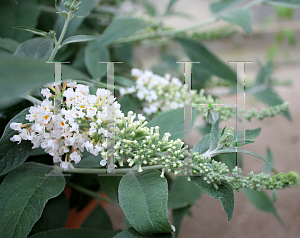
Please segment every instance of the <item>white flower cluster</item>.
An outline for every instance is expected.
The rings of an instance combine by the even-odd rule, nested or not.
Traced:
[[[10,127],[20,133],[12,137],[11,141],[30,140],[33,144],[33,148],[43,147],[45,152],[53,156],[53,162],[60,162],[61,167],[65,169],[73,168],[71,161],[78,163],[81,159],[81,152],[85,149],[96,156],[101,152],[105,154],[105,150],[107,147],[107,138],[114,138],[114,133],[109,131],[110,127],[113,127],[115,122],[124,116],[120,109],[120,104],[115,102],[115,98],[110,91],[103,89],[98,89],[95,95],[90,95],[88,86],[83,85],[72,82],[69,83],[65,82],[62,89],[63,101],[64,106],[58,114],[55,113],[54,102],[54,97],[55,88],[49,87],[53,92],[53,95],[48,88],[42,89],[41,93],[45,98],[41,105],[33,106],[29,109],[29,114],[25,117],[30,123],[22,125],[21,123],[11,123]],[[61,128],[58,138],[55,126],[59,125]],[[66,153],[64,161],[60,157]],[[106,165],[106,161],[102,161],[102,165]]]
[[[172,109],[182,108],[186,104],[192,101],[192,105],[193,104],[201,105],[196,109],[201,115],[206,116],[209,104],[222,104],[222,101],[215,99],[210,95],[206,97],[204,94],[204,89],[201,89],[199,94],[197,94],[197,90],[188,91],[187,85],[183,85],[181,81],[177,78],[171,78],[170,74],[166,74],[164,77],[154,74],[150,71],[143,71],[139,69],[133,68],[131,71],[132,76],[134,76],[136,80],[135,85],[131,87],[127,88],[121,88],[120,91],[121,96],[128,94],[136,94],[137,98],[143,102],[143,111],[148,115],[154,114],[158,111],[164,111]],[[217,107],[215,111],[219,113],[221,120],[228,120],[232,115],[231,108],[221,107]]]

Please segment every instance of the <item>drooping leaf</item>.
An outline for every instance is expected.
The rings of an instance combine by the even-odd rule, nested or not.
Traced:
[[[266,212],[270,212],[273,213],[278,220],[283,227],[284,225],[284,224],[274,205],[270,199],[264,191],[261,191],[251,190],[247,188],[242,188],[242,190],[243,192],[253,205],[259,209]]]
[[[105,46],[109,45],[122,38],[133,35],[135,33],[147,27],[148,25],[143,20],[135,18],[118,18],[113,20],[103,33],[99,41],[99,44]]]
[[[175,238],[178,237],[179,234],[182,221],[185,215],[187,214],[191,207],[191,205],[181,208],[175,209],[172,210],[172,215],[174,223],[175,229]]]
[[[67,44],[81,42],[92,41],[98,39],[99,39],[100,36],[84,35],[74,35],[76,36],[72,36],[66,39],[62,42],[61,47]]]
[[[162,113],[155,117],[146,125],[149,129],[152,125],[152,127],[159,126],[160,138],[161,140],[164,135],[164,133],[168,132],[171,133],[169,140],[183,139],[188,135],[189,131],[184,131],[184,108],[179,108],[179,109],[167,111]],[[196,110],[192,110],[192,125],[196,118],[197,113]]]
[[[92,238],[100,238],[98,237],[105,238],[110,238],[119,233],[121,231],[110,230],[112,231],[104,230],[100,230],[84,228],[76,229],[60,228],[62,229],[56,229],[43,232],[34,235],[29,237],[30,238],[68,238],[66,237],[79,238],[85,237]]]
[[[198,75],[197,70],[208,75],[215,75],[222,78],[230,81],[236,84],[236,73],[228,65],[224,63],[219,59],[211,52],[204,46],[199,42],[193,40],[181,38],[177,38],[177,41],[192,61],[198,62],[201,61],[201,63],[193,64],[192,73],[194,81],[203,80]]]
[[[4,49],[12,53],[14,53],[16,50],[19,44],[20,43],[12,39],[8,38],[0,38],[0,48],[3,49]]]
[[[14,56],[18,56],[29,57],[35,59],[48,60],[53,50],[53,41],[49,39],[41,37],[38,37],[31,39],[24,42],[20,44],[14,54]]]
[[[177,176],[175,180],[173,181],[169,195],[168,204],[168,208],[171,209],[176,209],[185,207],[189,205],[193,205],[196,201],[200,199],[201,195],[201,192],[197,186],[193,183],[187,180],[187,176]]]
[[[224,210],[228,217],[228,221],[232,219],[234,208],[234,197],[233,190],[229,184],[219,185],[217,190],[213,185],[214,184],[208,184],[203,178],[203,176],[192,176],[191,180],[204,192],[210,196],[216,199],[219,199],[222,205]]]
[[[107,48],[101,45],[96,41],[94,41],[89,43],[85,49],[84,57],[84,61],[87,69],[90,74],[93,78],[101,78],[106,73],[107,69],[107,64],[105,63],[98,63],[101,62],[110,62],[110,56],[109,52]]]
[[[112,238],[149,238],[148,234],[147,236],[146,234],[145,236],[139,233],[133,228],[129,228],[119,233],[115,236]],[[153,236],[150,237],[165,238],[171,238],[173,237],[171,233],[169,234],[156,234]]]
[[[32,229],[33,234],[34,234],[45,231],[54,229],[63,228],[65,225],[67,221],[69,214],[69,203],[64,193],[62,193],[57,197],[53,198],[48,201],[44,209],[43,213],[41,217],[37,222]]]
[[[119,199],[120,205],[126,217],[134,229],[143,235],[152,235],[158,233],[167,233],[172,232],[167,213],[168,186],[166,179],[159,176],[161,174],[156,170],[146,170],[148,171],[132,173],[134,172],[127,173],[121,180],[119,186]]]
[[[264,163],[263,172],[266,174],[270,174],[274,165],[274,162],[272,153],[269,147],[267,147],[266,158],[266,160],[270,163]]]
[[[26,114],[29,114],[28,107],[11,119],[7,125],[6,124],[5,130],[1,138],[0,143],[0,176],[5,174],[9,172],[15,168],[19,166],[30,156],[31,150],[32,145],[30,141],[22,141],[18,146],[18,142],[13,142],[9,140],[15,135],[19,133],[18,132],[10,128],[10,124],[13,122],[25,124],[28,122],[25,118]]]
[[[252,12],[248,9],[239,9],[235,10],[232,10],[221,13],[215,16],[218,18],[228,22],[232,24],[237,25],[241,27],[250,35],[252,34]]]
[[[8,238],[15,237],[26,237],[29,233],[35,223],[41,217],[44,207],[48,200],[59,195],[63,190],[65,186],[65,180],[63,176],[47,176],[53,172],[53,166],[49,166],[36,163],[26,163],[14,170],[6,176],[0,187],[0,230],[1,236]]]
[[[103,209],[101,205],[97,204],[97,205],[93,210],[87,217],[83,222],[81,225],[81,228],[89,228],[101,230],[113,230],[112,224],[109,216],[105,210]]]
[[[220,0],[222,1],[215,2],[210,5],[210,9],[212,13],[219,13],[227,9],[237,5],[242,2],[246,0]]]
[[[22,42],[31,38],[33,34],[31,33],[14,29],[12,28],[22,25],[28,27],[32,27],[32,28],[36,27],[40,13],[37,2],[34,0],[28,0],[26,1],[19,1],[17,5],[12,1],[0,1],[0,14],[1,18],[0,25],[0,37],[5,37],[13,39]]]
[[[0,94],[0,108],[7,107],[21,100],[18,97],[27,91],[33,88],[38,87],[46,83],[53,82],[54,68],[54,64],[50,64],[45,62],[21,57],[13,57],[13,55],[2,55],[0,58],[0,65],[3,65],[0,68],[1,81]],[[62,74],[63,80],[71,78],[75,80],[78,79],[88,79],[88,77],[79,71],[74,69],[69,66],[62,64]]]

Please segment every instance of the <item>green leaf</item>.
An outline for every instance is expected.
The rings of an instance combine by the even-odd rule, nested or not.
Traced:
[[[258,137],[261,131],[261,128],[256,128],[258,129],[249,130],[245,130],[245,139],[248,140],[252,140]],[[244,131],[238,131],[237,134],[238,138],[244,137]]]
[[[267,147],[266,157],[266,161],[270,162],[268,163],[264,163],[263,172],[266,174],[270,174],[274,165],[274,162],[272,153],[269,147]]]
[[[274,205],[270,199],[265,192],[261,191],[251,190],[247,188],[242,188],[242,190],[246,196],[254,206],[261,210],[266,212],[270,212],[274,214],[282,226],[284,226],[284,224]]]
[[[212,13],[219,13],[231,7],[235,6],[244,1],[246,0],[220,0],[222,1],[215,2],[210,5],[210,9]]]
[[[116,204],[118,204],[118,187],[122,176],[100,176],[99,175],[98,180],[100,183],[101,190],[100,191],[105,193],[109,198],[110,200]]]
[[[268,163],[264,158],[258,155],[253,152],[247,151],[248,150],[244,150],[237,148],[227,148],[223,149],[216,151],[216,154],[221,154],[232,153],[236,153],[236,152],[238,153],[243,152],[249,154],[258,158]]]
[[[100,36],[84,35],[75,35],[77,36],[72,36],[66,39],[62,42],[61,47],[67,44],[79,42],[93,41],[94,40],[99,39]]]
[[[134,97],[130,95],[126,95],[119,99],[118,98],[118,102],[121,106],[120,110],[126,115],[129,111],[131,111],[136,112],[136,111],[141,105],[141,101],[136,97]]]
[[[243,141],[245,140],[239,140],[237,141],[233,141],[233,145],[234,147],[239,146],[247,145],[248,144],[253,143],[256,141],[248,140]]]
[[[209,150],[210,144],[210,134],[208,134],[204,136],[201,140],[197,142],[193,148],[193,153],[198,152],[199,154],[203,154],[204,153],[208,150]]]
[[[269,81],[270,81],[273,69],[273,63],[272,61],[268,61],[265,65],[260,65],[260,70],[258,74],[257,75],[255,82],[255,86],[256,86],[269,83]]]
[[[184,139],[189,133],[190,132],[186,130],[184,134],[184,108],[179,108],[179,109],[167,111],[162,113],[155,117],[146,125],[148,128],[152,127],[159,126],[160,140],[165,135],[163,134],[167,132],[171,133],[169,140]],[[192,125],[196,118],[197,113],[196,110],[192,110]]]
[[[110,238],[119,233],[121,231],[117,231],[111,230],[113,231],[104,230],[100,230],[84,228],[76,229],[60,228],[62,229],[57,229],[51,230],[44,232],[39,233],[29,237],[30,238],[65,238],[69,237],[74,238],[80,238],[84,237],[91,238]]]
[[[182,221],[185,215],[187,214],[191,207],[191,205],[185,207],[184,208],[174,209],[172,211],[172,215],[174,223],[175,229],[176,229],[175,232],[175,238],[178,237],[179,234]],[[198,187],[197,189],[199,190]]]
[[[217,191],[213,185],[214,184],[208,184],[204,179],[203,181],[203,176],[192,176],[191,180],[204,192],[210,196],[216,199],[219,199],[222,205],[224,210],[228,217],[228,221],[232,219],[234,208],[234,195],[233,190],[230,185],[230,184],[227,183],[223,185],[218,185]]]
[[[33,88],[38,87],[46,83],[53,82],[54,68],[54,64],[51,64],[41,61],[34,60],[29,58],[17,57],[13,57],[13,55],[2,55],[0,58],[0,65],[3,67],[0,67],[1,82],[0,93],[0,108],[7,107],[21,100],[18,97],[27,91]],[[88,79],[88,77],[79,71],[74,69],[69,66],[62,64],[62,74],[63,80],[71,78],[75,80],[78,79]]]
[[[112,224],[109,216],[105,210],[103,209],[101,205],[97,204],[97,205],[93,210],[87,217],[83,222],[81,225],[82,228],[91,228],[101,230],[113,230]]]
[[[217,119],[212,126],[210,136],[210,146],[209,150],[211,151],[217,148],[218,144],[219,140],[220,142],[219,131],[219,119]]]
[[[209,75],[215,75],[224,79],[226,79],[236,84],[236,73],[226,64],[225,64],[204,46],[199,42],[193,40],[181,38],[177,38],[177,41],[192,61],[198,62],[201,61],[201,63],[197,64],[193,64],[192,72],[193,78],[196,82],[195,83],[199,80],[203,80],[200,76],[199,78],[197,71],[200,71]]]
[[[101,78],[106,73],[107,69],[107,64],[105,63],[98,63],[101,62],[110,62],[110,56],[109,52],[107,48],[101,45],[97,41],[93,41],[88,44],[85,49],[84,56],[84,61],[87,69],[90,74],[93,78]]]
[[[12,39],[8,38],[0,38],[0,48],[3,49],[4,49],[12,53],[14,53],[16,50],[19,44],[20,43]]]
[[[241,27],[250,35],[252,34],[252,12],[248,9],[239,9],[235,10],[227,11],[226,12],[216,15],[217,18],[221,19],[230,23],[234,25],[237,25]]]
[[[28,107],[11,119],[7,125],[6,124],[5,130],[1,138],[0,143],[0,176],[5,174],[9,172],[15,168],[19,166],[29,157],[31,150],[32,145],[30,141],[22,141],[18,146],[18,142],[13,142],[9,140],[15,135],[19,133],[9,127],[12,122],[20,123],[24,124],[28,122],[25,118],[26,114],[29,114]]]
[[[154,5],[152,3],[145,1],[143,1],[143,4],[146,11],[148,15],[152,16],[153,17],[157,15],[156,9]]]
[[[155,235],[150,237],[147,235],[145,236],[139,233],[133,228],[129,228],[119,233],[115,236],[112,238],[149,238],[153,237],[164,238],[171,238],[173,237],[171,233],[169,234],[155,234]]]
[[[219,116],[217,112],[215,112],[211,107],[208,111],[207,116],[207,122],[212,125],[219,119]]]
[[[71,36],[73,36],[76,32],[77,30],[85,19],[83,18],[78,18],[71,20],[69,24],[65,34],[64,39],[66,39]],[[80,6],[80,8],[76,15],[86,15],[93,10],[93,9],[96,5],[98,1],[99,0],[84,0]],[[65,18],[59,15],[58,15],[57,19],[54,25],[54,29],[57,35],[60,35],[63,28],[65,22]],[[58,11],[64,11],[62,10],[68,11],[63,5],[62,1],[61,0],[59,6],[60,10]]]
[[[300,8],[300,4],[299,0],[265,0],[262,2],[270,5],[279,6],[295,8]]]
[[[45,37],[50,37],[50,33],[44,31],[29,27],[21,26],[15,26],[17,27],[12,27],[15,29],[27,31],[32,33],[38,35]]]
[[[19,1],[18,5],[11,1],[0,1],[0,15],[2,20],[0,22],[0,37],[11,38],[20,42],[30,39],[32,37],[32,33],[17,30],[12,28],[14,27],[22,25],[33,28],[36,27],[40,13],[38,6],[35,0],[27,0],[25,1]]]
[[[46,176],[54,172],[53,168],[54,167],[36,163],[26,163],[14,170],[6,176],[0,187],[0,230],[1,236],[8,238],[15,237],[26,237],[29,233],[35,223],[41,216],[45,205],[48,200],[59,195],[63,190],[65,186],[65,180],[63,176]]]
[[[61,193],[59,196],[49,200],[46,205],[44,209],[43,213],[41,217],[37,222],[32,229],[32,231],[34,234],[45,231],[64,227],[67,221],[69,214],[69,203],[64,193]]]
[[[117,84],[127,87],[135,86],[135,84],[132,80],[125,77],[116,75],[114,79]]]
[[[39,148],[33,149],[31,150],[30,155],[31,156],[35,156],[44,155],[48,154],[44,151],[44,149],[40,147]]]
[[[121,180],[119,186],[119,199],[120,205],[126,217],[134,229],[143,235],[152,235],[158,233],[168,233],[173,231],[169,222],[167,211],[168,187],[166,179],[159,176],[161,174],[156,170],[146,170],[148,171],[132,173],[134,172],[127,173]]]
[[[29,57],[35,59],[48,60],[53,50],[53,41],[49,39],[40,37],[36,37],[36,38],[31,39],[24,42],[19,45],[15,53],[14,52],[14,56],[20,56]]]
[[[170,13],[171,10],[173,6],[178,0],[170,0],[165,13],[166,14]]]
[[[104,46],[105,46],[109,45],[122,38],[133,35],[135,33],[147,27],[148,25],[143,20],[135,18],[116,18],[118,19],[114,19],[104,31],[98,43]]]
[[[168,201],[168,208],[170,209],[174,209],[183,208],[189,205],[193,205],[196,201],[200,199],[201,195],[201,192],[198,187],[194,184],[187,180],[187,176],[177,176],[175,180],[173,182],[170,191]]]

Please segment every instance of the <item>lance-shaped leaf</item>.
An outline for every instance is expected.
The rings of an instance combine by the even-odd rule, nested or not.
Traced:
[[[43,164],[33,163],[26,163],[8,174],[0,186],[0,235],[7,238],[18,237],[26,237],[29,233],[33,226],[41,216],[46,203],[50,199],[59,195],[63,190],[65,186],[65,180],[63,176],[47,176],[54,172],[53,166],[48,166]]]
[[[237,25],[243,28],[247,33],[251,35],[252,33],[252,12],[248,9],[235,9],[237,10],[233,10],[227,11],[223,13],[217,14],[216,17],[223,20],[235,25]]]
[[[115,236],[112,238],[149,238],[149,236],[147,235],[145,236],[137,232],[136,230],[132,228],[129,228],[119,233]],[[167,234],[156,234],[153,236],[150,237],[161,238],[171,238],[173,237],[171,233]]]
[[[92,41],[98,39],[99,39],[100,36],[84,35],[75,35],[77,36],[72,36],[66,39],[62,42],[61,47],[67,44],[81,42]]]
[[[17,29],[27,31],[35,34],[38,35],[45,37],[51,38],[51,34],[48,32],[47,32],[33,28],[22,26],[16,26],[18,27],[14,27],[12,28]]]
[[[135,33],[147,27],[148,25],[147,23],[140,19],[134,18],[119,18],[114,20],[113,20],[103,33],[102,36],[99,41],[99,44],[106,46],[122,38],[133,35]]]
[[[266,163],[270,163],[267,161],[262,157],[253,152],[245,150],[244,150],[237,148],[226,148],[224,149],[218,150],[214,153],[216,154],[220,154],[235,153],[243,152],[249,154],[258,158],[266,162]]]
[[[193,153],[198,152],[200,154],[202,154],[208,150],[209,150],[210,144],[210,134],[208,134],[204,136],[201,140],[197,142],[195,146],[193,148]]]
[[[15,168],[19,166],[30,156],[31,150],[32,145],[30,141],[21,141],[21,143],[9,141],[15,135],[19,132],[10,128],[10,124],[13,122],[25,124],[28,122],[25,118],[26,115],[29,114],[28,107],[11,119],[6,126],[3,134],[0,141],[0,176],[5,174],[9,172]]]
[[[147,171],[134,173],[132,172],[127,173],[121,180],[119,186],[119,199],[120,205],[127,219],[134,229],[143,235],[152,235],[158,233],[169,233],[173,231],[169,222],[167,211],[168,189],[167,181],[165,178],[161,178],[158,170],[148,170]]]
[[[221,1],[215,2],[210,5],[210,9],[212,13],[219,13],[227,9],[237,5],[242,2],[246,0],[225,0],[227,1],[222,0]]]
[[[230,185],[230,184],[227,183],[223,185],[218,185],[218,189],[217,189],[212,185],[214,184],[208,184],[203,178],[203,176],[192,176],[191,180],[204,192],[210,196],[216,199],[219,199],[222,205],[224,210],[228,217],[228,221],[232,219],[234,208],[234,197],[233,190]]]
[[[175,209],[172,210],[172,215],[174,223],[175,229],[175,238],[178,237],[179,234],[182,221],[185,215],[187,214],[191,207],[191,205],[181,208]]]
[[[219,133],[219,119],[217,119],[212,126],[210,136],[210,146],[209,150],[212,151],[217,148],[219,140],[220,140]]]

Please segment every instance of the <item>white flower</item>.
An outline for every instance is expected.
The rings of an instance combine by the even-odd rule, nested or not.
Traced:
[[[20,144],[22,139],[20,135],[15,135],[11,138],[9,139],[14,142],[20,142],[17,144]]]
[[[14,130],[16,130],[20,132],[22,131],[22,127],[21,129],[22,123],[17,123],[13,122],[10,124],[10,128]]]
[[[51,91],[47,88],[41,90],[41,94],[47,99],[52,95],[50,92]]]
[[[70,169],[74,169],[73,165],[69,162],[61,162],[60,167],[62,167],[65,171]]]
[[[80,163],[81,158],[81,154],[78,152],[76,151],[70,154],[70,159],[74,161],[76,165],[79,161]]]

